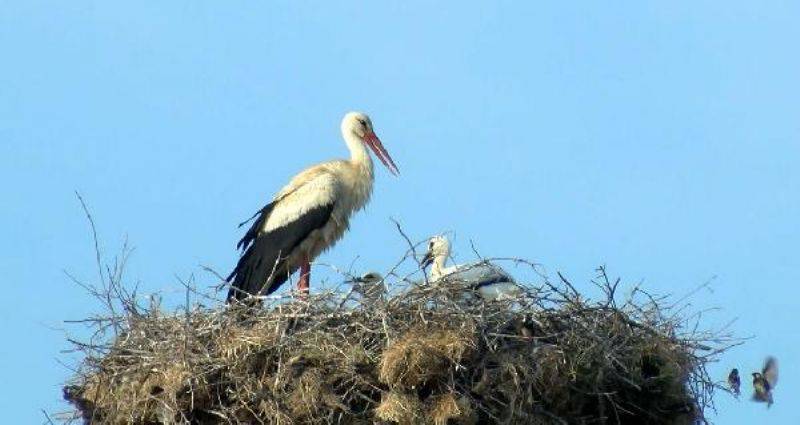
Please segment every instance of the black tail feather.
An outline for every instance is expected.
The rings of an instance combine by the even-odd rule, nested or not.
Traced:
[[[265,233],[260,233],[264,222],[274,207],[274,202],[263,208],[259,217],[239,243],[239,247],[246,250],[227,279],[231,286],[227,297],[228,301],[245,298],[249,295],[268,295],[277,290],[299,266],[299,264],[289,264],[286,260],[303,241],[314,231],[324,226],[331,219],[334,203],[313,208],[290,223]]]

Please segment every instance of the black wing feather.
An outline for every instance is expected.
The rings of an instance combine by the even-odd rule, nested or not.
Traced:
[[[312,232],[323,227],[330,219],[334,207],[332,203],[313,208],[292,222],[266,233],[258,234],[263,224],[267,219],[274,206],[274,202],[262,208],[258,218],[239,242],[237,246],[246,250],[227,279],[231,286],[227,299],[244,299],[248,294],[257,295],[268,295],[278,289],[296,269],[297,265],[288,265],[284,259]],[[264,292],[264,286],[268,280],[273,276],[269,286]]]
[[[473,289],[479,289],[479,288],[503,282],[509,282],[513,283],[514,279],[510,275],[500,268],[487,262],[485,263],[479,263],[480,269],[479,268],[480,273],[473,285]]]
[[[262,208],[247,220],[239,224],[239,228],[255,218],[257,218],[242,238],[237,244],[237,249],[247,249],[251,243],[255,240],[258,235],[259,229],[261,229],[264,223],[269,216],[277,201],[273,201]]]
[[[503,282],[503,283],[508,282],[512,282],[507,276],[503,276],[497,275],[498,276],[491,277],[476,283],[473,286],[474,289],[476,289],[492,285]]]

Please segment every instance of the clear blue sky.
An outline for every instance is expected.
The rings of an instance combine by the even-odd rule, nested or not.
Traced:
[[[723,307],[707,319],[713,325],[735,318],[737,334],[756,338],[730,353],[712,372],[721,379],[734,364],[746,373],[758,367],[766,353],[783,360],[773,409],[719,394],[717,424],[797,423],[800,415],[793,401],[800,400],[798,284],[800,280],[800,106],[799,3],[790,1],[557,2],[494,2],[490,5],[465,2],[284,2],[144,1],[139,2],[0,0],[0,199],[0,273],[5,283],[0,306],[4,423],[36,423],[44,419],[38,409],[61,410],[60,385],[69,375],[61,320],[84,317],[97,306],[63,276],[62,268],[88,280],[95,275],[89,232],[73,192],[80,189],[95,213],[105,250],[113,254],[125,234],[136,248],[128,273],[148,291],[162,291],[167,298],[182,296],[175,276],[187,276],[206,263],[226,272],[236,260],[237,223],[266,201],[294,172],[316,161],[347,155],[337,129],[344,111],[365,110],[402,171],[399,180],[380,169],[371,205],[355,218],[350,234],[320,260],[346,267],[360,254],[356,269],[383,269],[401,254],[404,245],[388,218],[396,217],[415,238],[448,229],[457,232],[456,256],[469,259],[471,238],[486,255],[528,257],[584,283],[600,263],[630,282],[643,280],[652,291],[683,294],[716,275],[711,291],[702,291],[693,302],[696,308]]]

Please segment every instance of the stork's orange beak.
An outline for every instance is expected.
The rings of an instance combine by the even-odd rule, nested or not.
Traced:
[[[374,132],[370,132],[364,136],[364,139],[367,144],[373,151],[378,158],[394,176],[399,176],[399,170],[389,154],[383,146],[380,140]]]

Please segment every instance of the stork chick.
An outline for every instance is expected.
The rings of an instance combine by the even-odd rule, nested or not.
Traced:
[[[366,301],[382,301],[384,298],[387,292],[383,276],[379,273],[374,271],[366,273],[359,277],[353,279],[353,291],[357,293]]]
[[[368,147],[393,175],[399,175],[399,170],[375,133],[370,118],[365,114],[358,112],[347,113],[341,123],[341,133],[350,151],[350,159],[324,162],[306,169],[297,175],[273,197],[271,201],[250,219],[256,219],[236,247],[245,251],[227,280],[231,285],[227,300],[240,300],[250,295],[267,295],[277,290],[296,270],[300,268],[300,276],[297,287],[301,294],[309,293],[310,264],[320,253],[334,245],[348,229],[350,216],[364,207],[370,198],[373,187],[373,164]]]
[[[520,290],[511,276],[500,267],[484,262],[457,265],[446,267],[446,263],[450,253],[450,243],[444,235],[437,235],[430,239],[427,252],[421,261],[423,267],[431,266],[430,276],[432,281],[436,281],[446,278],[466,282],[476,291],[481,298],[488,301],[514,298],[519,294]]]

